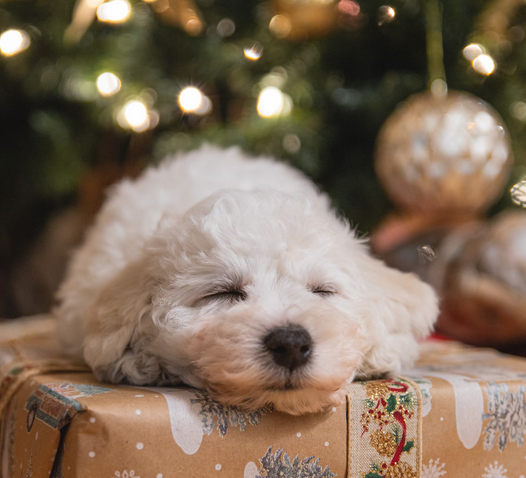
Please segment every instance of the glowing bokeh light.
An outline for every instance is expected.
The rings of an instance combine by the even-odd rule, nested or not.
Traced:
[[[125,104],[123,109],[124,115],[128,123],[132,128],[140,126],[147,120],[148,114],[146,106],[141,102],[137,100],[131,100]]]
[[[185,31],[190,35],[195,36],[199,35],[203,29],[203,25],[201,21],[196,17],[191,17],[186,23],[184,27]]]
[[[382,25],[386,23],[390,23],[395,18],[396,14],[396,12],[394,8],[390,6],[384,6],[386,5],[379,7],[378,14],[378,25]]]
[[[114,74],[110,72],[106,72],[99,75],[96,82],[97,88],[101,95],[107,97],[112,96],[120,90],[121,86],[121,82],[119,78]]]
[[[472,43],[468,45],[463,49],[463,55],[467,60],[472,61],[482,54],[485,53],[485,49],[480,44]]]
[[[480,74],[488,76],[494,72],[495,68],[495,63],[491,56],[483,54],[478,56],[473,60],[472,65],[476,72]]]
[[[11,56],[21,52],[28,48],[30,41],[29,35],[25,31],[12,29],[4,32],[0,37],[0,50],[3,55],[7,56]]]
[[[292,27],[290,21],[286,16],[282,15],[275,15],[271,20],[269,24],[269,29],[276,37],[281,38],[285,38],[290,32]]]
[[[340,12],[346,15],[355,16],[357,16],[360,12],[360,7],[358,3],[354,1],[350,0],[342,0],[338,3],[337,7]]]
[[[283,138],[282,145],[285,150],[286,151],[291,154],[295,154],[300,150],[301,146],[301,141],[299,137],[295,134],[288,134]]]
[[[246,58],[251,60],[254,61],[258,60],[261,56],[263,52],[263,47],[259,42],[255,41],[250,45],[250,46],[244,49],[244,54]]]
[[[512,115],[516,118],[521,121],[526,121],[526,103],[522,102],[514,102],[510,107],[510,111]]]
[[[145,104],[141,101],[137,100],[129,100],[119,112],[117,116],[117,120],[120,126],[125,129],[131,129],[136,132],[143,132],[156,126],[159,121],[159,113],[155,110],[149,111]]]
[[[97,9],[97,17],[100,21],[110,23],[120,23],[128,20],[131,15],[131,6],[128,0],[111,0],[107,2],[100,5]]]
[[[199,109],[201,105],[203,100],[203,96],[200,90],[194,87],[186,87],[180,92],[178,99],[179,104],[182,110],[186,112],[194,112]]]
[[[202,95],[201,102],[199,106],[193,111],[194,114],[201,115],[203,116],[211,112],[212,108],[212,103],[209,97],[205,96],[207,95]]]
[[[526,178],[513,186],[510,191],[512,200],[514,203],[526,209]]]
[[[216,29],[217,32],[220,37],[227,37],[233,35],[235,31],[235,25],[234,21],[228,18],[225,18],[220,21],[219,22]]]
[[[284,96],[282,92],[277,88],[272,86],[268,86],[261,91],[258,98],[257,109],[259,115],[266,118],[270,117],[279,116],[284,108]]]

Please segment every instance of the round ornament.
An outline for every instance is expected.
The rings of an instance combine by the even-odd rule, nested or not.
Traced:
[[[484,211],[501,195],[512,164],[510,141],[503,121],[496,111],[485,102],[469,94],[450,91],[445,97],[438,97],[428,93],[414,95],[405,102],[387,119],[378,136],[375,161],[376,171],[387,193],[396,204],[408,211],[436,216],[453,215],[471,216]]]
[[[274,11],[277,15],[272,20],[270,26],[271,31],[278,37],[299,40],[325,35],[335,27],[338,17],[338,13],[335,0],[273,0],[272,5]]]
[[[450,234],[442,241],[437,252],[437,261],[430,265],[428,279],[435,287],[441,296],[442,312],[437,325],[437,329],[454,338],[471,344],[501,347],[521,342],[526,344],[526,211],[505,211],[489,222],[474,222],[461,228]]]

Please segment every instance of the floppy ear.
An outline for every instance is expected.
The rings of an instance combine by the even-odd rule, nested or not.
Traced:
[[[416,275],[402,272],[388,267],[382,262],[369,256],[361,264],[368,283],[366,294],[367,300],[371,307],[366,320],[365,329],[370,348],[366,354],[364,366],[361,372],[367,377],[399,373],[402,368],[411,366],[418,356],[419,349],[417,339],[423,338],[431,332],[438,315],[438,298],[432,287],[420,280]]]
[[[153,384],[161,372],[157,359],[146,352],[138,340],[144,341],[147,336],[143,330],[152,326],[151,315],[151,294],[153,286],[153,280],[148,273],[148,269],[143,260],[127,266],[102,292],[88,311],[85,329],[86,333],[84,344],[84,357],[98,379],[114,383],[127,382],[138,384]]]

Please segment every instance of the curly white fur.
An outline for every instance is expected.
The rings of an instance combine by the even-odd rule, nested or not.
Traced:
[[[248,159],[237,149],[220,150],[208,145],[195,152],[183,155],[146,171],[137,181],[123,181],[113,191],[86,240],[73,259],[59,294],[59,337],[67,352],[83,357],[100,380],[138,384],[173,384],[182,382],[207,390],[222,403],[254,408],[272,402],[277,409],[294,414],[313,412],[341,403],[346,384],[358,375],[368,377],[399,372],[401,368],[411,364],[418,354],[417,339],[429,334],[437,315],[437,299],[432,289],[414,276],[393,270],[369,255],[364,244],[354,236],[348,225],[331,211],[327,197],[298,171],[267,158]],[[275,364],[262,342],[269,330],[289,324],[301,325],[310,333],[313,343],[312,356],[306,365],[292,372]],[[232,300],[212,294],[232,287],[241,288],[246,297]],[[334,295],[313,294],[315,287],[330,287]]]

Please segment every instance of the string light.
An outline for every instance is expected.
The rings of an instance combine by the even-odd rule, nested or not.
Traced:
[[[147,121],[148,115],[146,106],[141,102],[137,100],[133,100],[126,103],[123,109],[124,116],[129,125],[133,128],[139,128]]]
[[[3,55],[7,56],[11,56],[19,53],[27,49],[30,43],[30,37],[25,31],[12,29],[4,32],[0,37],[0,50]]]
[[[212,108],[212,103],[210,99],[205,95],[202,95],[201,102],[198,108],[197,108],[192,112],[195,114],[204,116],[205,115],[211,112]]]
[[[244,49],[244,54],[246,58],[253,61],[257,61],[261,56],[263,52],[263,47],[259,42],[255,41],[250,45],[250,46]]]
[[[258,98],[257,109],[259,115],[266,118],[289,115],[292,110],[292,100],[289,95],[284,94],[281,90],[274,86],[267,86],[261,90]]]
[[[281,38],[285,38],[290,32],[292,27],[290,21],[286,16],[282,15],[275,15],[271,20],[269,24],[269,29],[276,37]]]
[[[378,25],[380,26],[386,23],[389,23],[394,20],[395,16],[396,16],[396,12],[394,8],[390,6],[381,6],[378,11]]]
[[[110,23],[120,23],[128,20],[131,15],[131,6],[128,0],[111,0],[107,2],[100,5],[97,9],[97,17],[100,21]]]
[[[288,153],[295,154],[300,150],[301,146],[301,141],[299,137],[295,134],[288,134],[283,138],[282,145],[284,149],[284,150],[288,152]]]
[[[99,75],[96,82],[97,88],[101,95],[107,97],[115,95],[119,91],[121,87],[121,82],[119,78],[114,74],[110,72],[106,72]]]
[[[220,20],[219,22],[216,29],[217,32],[220,37],[227,37],[233,35],[235,31],[235,24],[231,19],[227,18]]]
[[[196,17],[191,17],[185,24],[184,28],[185,30],[189,35],[196,36],[200,34],[203,28],[203,25],[201,21]]]
[[[472,61],[482,54],[486,52],[483,46],[479,44],[473,43],[468,45],[463,49],[463,55],[468,61]]]
[[[478,56],[473,60],[472,65],[476,72],[480,74],[488,76],[494,72],[495,68],[495,63],[491,56],[483,54]]]
[[[467,60],[471,62],[473,69],[478,73],[486,76],[490,75],[494,72],[495,68],[495,63],[493,59],[490,55],[486,54],[486,49],[481,45],[476,43],[472,43],[463,48],[463,55]]]
[[[178,99],[179,104],[182,110],[186,112],[194,112],[200,108],[202,102],[203,96],[200,90],[194,87],[186,87],[180,92]]]
[[[125,129],[131,129],[136,132],[143,132],[156,126],[159,121],[159,113],[155,110],[149,110],[143,102],[135,99],[127,102],[119,112],[117,115],[117,120],[120,126]]]

